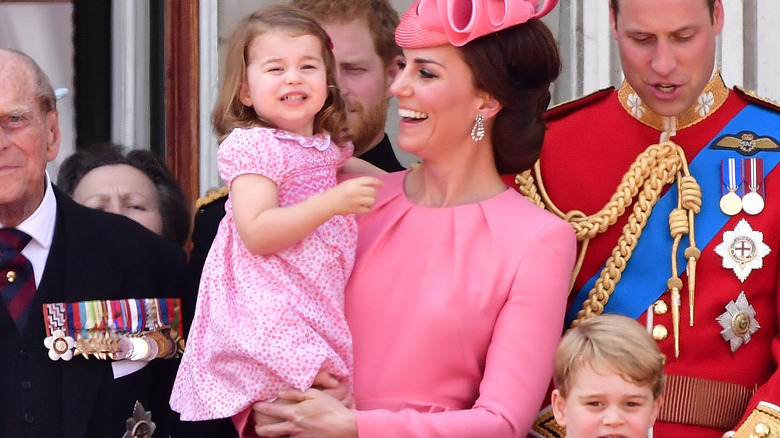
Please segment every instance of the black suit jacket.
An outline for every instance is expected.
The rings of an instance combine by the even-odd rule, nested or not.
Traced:
[[[53,242],[27,325],[20,335],[4,308],[0,309],[0,397],[3,403],[0,418],[0,436],[15,437],[80,437],[121,438],[126,428],[125,421],[133,415],[134,403],[140,400],[158,427],[154,437],[167,437],[175,418],[168,405],[169,396],[178,363],[177,359],[154,359],[142,369],[118,379],[114,379],[111,362],[77,356],[68,361],[51,361],[43,344],[45,332],[42,310],[42,303],[131,298],[181,297],[185,257],[184,252],[135,222],[123,217],[83,207],[55,188],[57,212]]]

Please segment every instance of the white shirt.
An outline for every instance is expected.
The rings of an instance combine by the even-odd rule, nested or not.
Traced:
[[[15,228],[26,233],[33,238],[22,251],[22,254],[29,259],[33,267],[36,287],[40,285],[41,279],[50,250],[53,239],[57,208],[56,198],[54,194],[49,176],[47,171],[46,176],[46,188],[43,200],[34,213]]]

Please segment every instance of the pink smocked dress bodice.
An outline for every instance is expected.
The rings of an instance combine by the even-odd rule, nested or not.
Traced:
[[[335,216],[297,244],[272,255],[251,254],[241,241],[236,229],[230,199],[226,204],[226,212],[204,266],[194,319],[172,394],[171,404],[184,421],[230,417],[256,401],[271,399],[283,388],[293,387],[303,390],[310,386],[316,374],[322,367],[351,385],[352,362],[351,338],[344,316],[344,288],[354,263],[356,240],[356,224],[353,216]],[[260,174],[275,181],[280,206],[289,206],[335,186],[338,169],[351,155],[353,146],[337,147],[326,134],[304,137],[284,131],[261,128],[235,129],[218,148],[219,174],[229,187],[237,176],[248,174]]]

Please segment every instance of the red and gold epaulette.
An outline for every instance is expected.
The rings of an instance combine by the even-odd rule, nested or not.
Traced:
[[[593,103],[601,100],[609,96],[614,91],[614,87],[609,87],[594,92],[584,96],[579,97],[575,99],[557,104],[548,109],[544,114],[544,117],[546,121],[554,120],[564,116],[576,110]]]
[[[211,203],[228,195],[228,187],[222,187],[211,191],[204,196],[197,199],[195,204],[196,210],[197,210]]]
[[[754,90],[749,90],[735,85],[734,90],[740,97],[750,102],[771,110],[776,112],[780,112],[780,103],[770,99],[759,96]]]

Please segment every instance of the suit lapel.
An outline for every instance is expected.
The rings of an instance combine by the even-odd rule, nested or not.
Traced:
[[[89,263],[77,256],[85,253],[79,243],[81,234],[89,231],[79,227],[79,210],[71,205],[73,201],[60,194],[55,188],[57,199],[57,216],[53,241],[38,291],[36,295],[36,306],[40,321],[44,320],[40,309],[43,303],[52,302],[67,302],[85,300],[85,294],[100,293],[94,289],[99,288],[102,274],[88,267],[95,267],[96,263]],[[110,369],[107,363],[95,360],[86,361],[83,357],[75,357],[68,363],[62,363],[63,415],[63,432],[66,437],[82,437],[86,434],[99,391]]]

